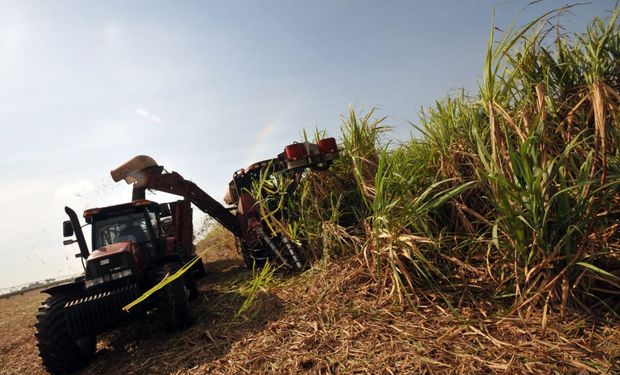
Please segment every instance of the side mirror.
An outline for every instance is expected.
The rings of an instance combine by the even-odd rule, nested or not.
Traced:
[[[66,237],[70,237],[74,235],[74,232],[73,227],[70,221],[64,221],[63,224],[63,236]]]

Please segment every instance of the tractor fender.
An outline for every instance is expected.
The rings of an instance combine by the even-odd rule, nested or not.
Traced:
[[[84,290],[84,285],[81,279],[73,280],[75,281],[59,284],[42,290],[41,293],[45,293],[51,295],[59,294],[63,294],[69,292],[80,292]]]

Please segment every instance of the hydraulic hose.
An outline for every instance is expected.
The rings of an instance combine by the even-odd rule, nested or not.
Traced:
[[[304,262],[302,257],[298,250],[297,246],[286,236],[282,236],[282,241],[290,257],[293,261],[296,270],[299,271],[303,270],[304,266]]]

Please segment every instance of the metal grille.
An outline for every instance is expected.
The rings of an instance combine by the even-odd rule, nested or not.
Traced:
[[[122,310],[124,306],[137,298],[137,287],[135,284],[114,290],[100,293],[68,302],[65,306],[65,316],[69,332],[73,337],[78,338],[89,333],[96,333],[112,326],[128,314]]]

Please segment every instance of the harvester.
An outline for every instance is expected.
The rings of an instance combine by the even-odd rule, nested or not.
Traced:
[[[314,143],[305,142],[288,145],[276,158],[255,163],[234,173],[224,198],[227,208],[192,182],[185,179],[177,172],[168,172],[147,155],[136,156],[110,172],[115,183],[123,180],[133,185],[132,200],[128,203],[105,207],[87,209],[83,214],[86,224],[91,226],[90,251],[77,215],[70,207],[64,207],[69,219],[63,223],[63,236],[76,238],[63,241],[66,246],[77,242],[85,273],[71,282],[55,286],[44,290],[49,296],[39,309],[35,326],[39,354],[46,369],[52,373],[69,373],[84,367],[93,357],[96,351],[96,336],[131,318],[153,313],[155,324],[165,331],[175,331],[190,325],[190,300],[198,295],[196,280],[205,273],[202,261],[195,262],[189,270],[171,282],[162,283],[169,275],[181,272],[195,255],[193,243],[192,204],[210,216],[235,235],[239,249],[248,267],[260,267],[268,261],[287,271],[299,271],[306,266],[298,245],[282,233],[275,233],[261,216],[256,197],[252,193],[255,182],[262,178],[276,174],[285,174],[297,181],[306,169],[325,170],[339,154],[334,138],[326,138]],[[166,192],[184,198],[175,202],[157,203],[146,199],[146,190]],[[164,285],[150,297],[129,311],[124,307],[157,285]]]

